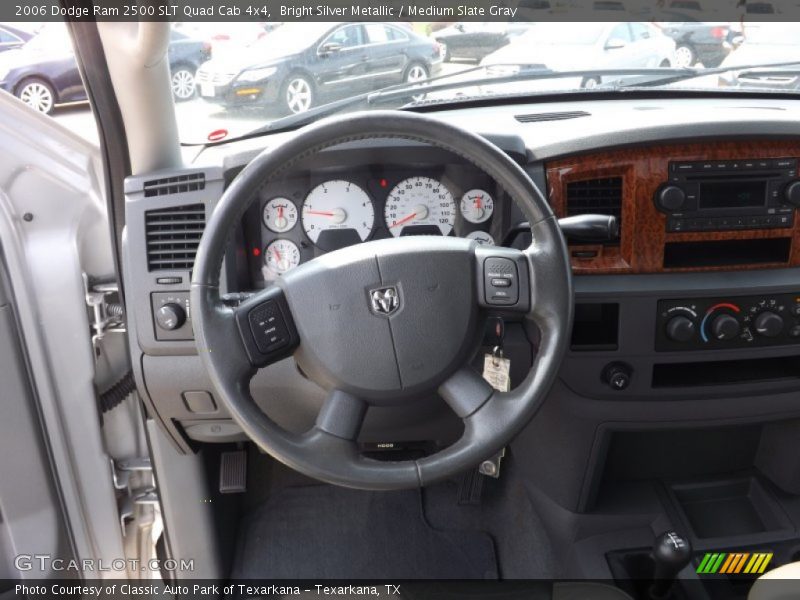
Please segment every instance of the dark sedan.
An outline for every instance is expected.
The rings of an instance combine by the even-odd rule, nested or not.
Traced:
[[[729,39],[730,28],[728,23],[714,23],[685,21],[663,23],[662,32],[676,42],[675,67],[689,67],[699,62],[706,67],[714,67],[719,66],[732,49]]]
[[[438,74],[442,64],[442,53],[439,44],[396,24],[384,23],[286,23],[265,38],[248,47],[245,55],[228,55],[214,58],[199,69],[197,79],[200,95],[207,100],[227,106],[278,106],[284,113],[301,113],[319,103],[362,93],[399,83],[421,81]]]
[[[0,56],[0,89],[13,94],[38,111],[49,114],[57,104],[87,100],[86,92],[82,82],[66,29],[61,24],[50,24],[21,48],[4,52]],[[195,73],[198,67],[209,58],[208,44],[173,31],[168,51],[174,98],[179,101],[186,100],[195,96]]]

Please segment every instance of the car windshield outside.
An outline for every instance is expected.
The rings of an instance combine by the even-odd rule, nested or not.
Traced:
[[[682,90],[748,93],[798,92],[800,79],[794,75],[800,63],[800,23],[698,21],[690,3],[670,3],[669,20],[573,22],[267,22],[174,23],[168,54],[177,119],[183,143],[193,144],[238,137],[256,131],[295,127],[322,117],[354,110],[400,108],[422,103],[443,107],[490,96],[494,102],[513,101],[555,93],[589,94],[642,88],[667,94]],[[93,131],[85,94],[63,24],[49,23],[45,25],[25,24],[31,39],[0,50],[0,88],[59,120],[80,134]],[[607,7],[602,9],[604,19],[616,12]],[[774,69],[784,69],[785,75],[775,76]],[[772,75],[759,75],[760,65]],[[520,10],[541,10],[520,5]]]

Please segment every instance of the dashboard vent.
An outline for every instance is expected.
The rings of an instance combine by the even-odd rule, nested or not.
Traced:
[[[531,123],[549,121],[558,121],[590,116],[590,113],[585,111],[566,111],[562,112],[533,113],[529,114],[515,115],[516,120],[521,123]]]
[[[203,190],[205,187],[205,174],[201,172],[160,179],[151,180],[144,183],[144,193],[145,197],[161,196]]]
[[[566,210],[567,216],[586,214],[598,214],[611,215],[616,216],[621,229],[622,221],[621,217],[622,193],[622,177],[610,177],[572,182],[567,184]]]
[[[197,250],[205,225],[205,207],[201,203],[164,209],[146,211],[145,216],[145,225],[147,249],[148,270],[192,270]]]

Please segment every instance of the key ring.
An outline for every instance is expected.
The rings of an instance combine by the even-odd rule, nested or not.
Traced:
[[[503,359],[503,353],[502,348],[498,345],[493,348],[492,353],[492,363],[494,367],[498,367],[501,363],[499,361]]]

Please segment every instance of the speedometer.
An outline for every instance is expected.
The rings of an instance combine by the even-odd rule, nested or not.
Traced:
[[[321,235],[326,231],[353,230],[361,241],[365,241],[371,232],[374,224],[374,208],[372,202],[366,192],[356,184],[343,180],[331,180],[316,186],[307,196],[302,209],[302,222],[304,230],[313,243],[318,244]]]
[[[402,181],[393,188],[389,194],[385,207],[385,220],[390,232],[396,237],[401,235],[403,231],[409,228],[420,226],[420,231],[425,227],[437,229],[442,236],[447,236],[452,231],[456,213],[455,201],[451,193],[441,182],[429,177],[412,177]]]

